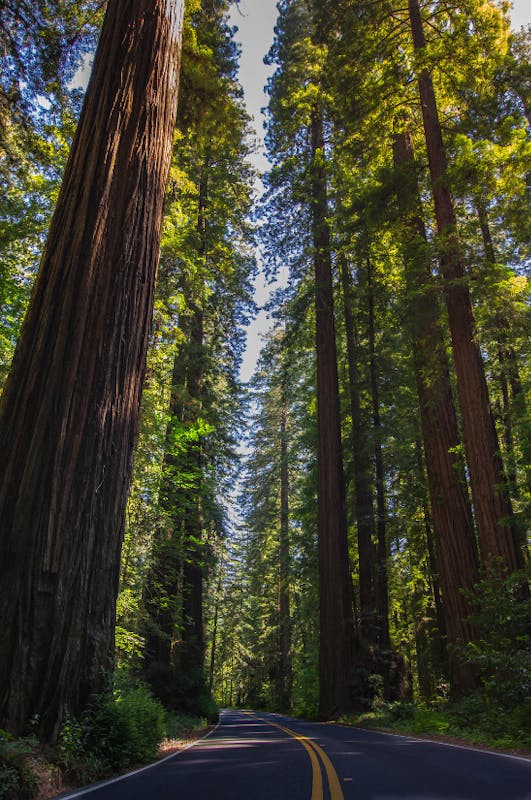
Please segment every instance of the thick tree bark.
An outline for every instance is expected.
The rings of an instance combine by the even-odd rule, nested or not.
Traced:
[[[352,281],[347,260],[340,255],[339,263],[341,275],[349,383],[349,394],[352,423],[352,454],[354,471],[355,510],[358,547],[358,564],[360,607],[360,630],[362,650],[366,649],[364,645],[375,645],[374,624],[376,613],[376,595],[374,569],[375,556],[372,538],[375,523],[371,475],[372,471],[367,434],[368,427],[362,418],[360,399],[358,360],[358,335],[352,307],[353,303]]]
[[[412,142],[409,132],[403,131],[395,135],[393,151],[395,167],[400,175],[400,188],[398,200],[403,226],[402,243],[408,299],[408,322],[413,351],[414,369],[420,408],[421,422],[431,510],[436,540],[436,560],[443,598],[444,630],[448,638],[450,680],[454,691],[465,690],[474,685],[474,672],[458,655],[458,643],[476,640],[477,634],[469,619],[473,611],[465,592],[471,592],[478,579],[478,567],[472,514],[468,497],[464,466],[459,454],[460,441],[436,291],[432,281],[426,234],[419,195]]]
[[[510,572],[522,567],[523,561],[513,524],[511,504],[506,489],[498,442],[490,405],[482,358],[477,340],[474,316],[466,276],[453,201],[448,183],[446,154],[441,131],[432,79],[426,68],[421,68],[418,79],[431,182],[441,253],[441,261],[457,382],[474,508],[479,532],[482,560],[487,564],[492,558],[500,559],[505,569]],[[417,53],[422,55],[426,45],[418,0],[408,0],[410,19],[414,46]]]
[[[319,715],[323,718],[333,717],[352,706],[349,687],[353,640],[353,616],[350,589],[350,578],[340,421],[338,379],[329,227],[327,221],[328,210],[322,114],[316,110],[313,114],[311,125],[312,166],[311,181],[311,205],[314,255],[316,331],[318,447],[318,514],[320,601],[319,700]]]
[[[171,156],[178,90],[182,5],[181,0],[110,0],[82,114],[76,133],[38,277],[0,408],[1,475],[0,502],[2,560],[0,614],[0,725],[18,733],[32,715],[39,714],[42,735],[54,735],[65,707],[78,714],[91,694],[100,689],[111,663],[120,551],[151,313],[166,184]]]

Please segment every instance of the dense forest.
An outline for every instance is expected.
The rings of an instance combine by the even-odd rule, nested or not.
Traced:
[[[529,339],[531,41],[528,30],[511,31],[506,4],[486,0],[419,2],[279,0],[274,43],[265,58],[274,71],[267,87],[266,144],[270,167],[260,194],[252,158],[256,145],[238,78],[238,53],[228,0],[0,3],[0,382],[0,550],[0,745],[30,733],[56,745],[65,765],[89,780],[107,768],[112,736],[100,744],[102,726],[123,738],[127,703],[158,720],[163,710],[214,720],[219,706],[269,708],[322,719],[361,719],[377,712],[412,721],[417,709],[453,709],[465,728],[472,717],[495,737],[531,745],[529,546],[531,502],[531,372],[526,349]],[[272,321],[252,380],[240,379],[248,325],[257,311],[253,288],[260,268],[272,286],[267,308]],[[93,59],[94,67],[84,98],[75,76]]]

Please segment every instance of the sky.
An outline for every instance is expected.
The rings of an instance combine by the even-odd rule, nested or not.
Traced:
[[[238,28],[236,39],[241,47],[240,71],[239,76],[240,82],[243,87],[247,109],[254,121],[255,132],[260,143],[260,150],[252,161],[262,173],[269,169],[263,146],[263,118],[260,110],[267,105],[267,96],[263,90],[268,78],[272,73],[272,68],[265,65],[263,59],[272,44],[277,13],[275,0],[240,0],[238,4],[235,3],[230,14],[230,23]],[[247,337],[247,345],[240,373],[241,380],[247,381],[253,373],[261,347],[261,338],[270,326],[266,313],[261,311],[248,328]],[[527,0],[514,0],[511,15],[513,28],[517,29],[531,23],[531,3]],[[270,291],[265,284],[263,276],[259,275],[255,283],[255,300],[260,306],[266,301]]]
[[[263,60],[273,42],[274,28],[277,16],[276,0],[240,0],[239,5],[234,4],[230,17],[230,23],[239,29],[235,37],[242,47],[239,78],[243,88],[247,109],[253,120],[259,147],[259,151],[253,159],[254,166],[262,173],[267,171],[269,165],[265,154],[263,139],[264,134],[262,109],[267,105],[268,99],[264,91],[268,77],[273,73],[273,68],[265,65]],[[241,380],[247,382],[253,374],[262,344],[262,336],[270,326],[266,312],[261,310],[250,325],[247,332],[247,345],[240,373]],[[260,307],[267,299],[270,291],[265,282],[263,274],[259,274],[255,282],[255,301]]]

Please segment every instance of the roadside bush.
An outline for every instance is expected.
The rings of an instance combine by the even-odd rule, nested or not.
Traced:
[[[171,740],[187,738],[199,729],[208,727],[208,720],[194,715],[189,715],[172,712],[167,712],[165,723],[165,737]]]
[[[97,754],[89,749],[87,742],[87,732],[81,723],[74,719],[71,715],[67,714],[63,722],[59,735],[56,750],[56,760],[58,765],[67,776],[82,784],[94,782],[106,772],[106,764]]]
[[[17,800],[21,798],[31,798],[35,796],[37,788],[37,778],[31,768],[28,759],[32,752],[32,744],[26,740],[15,739],[7,732],[0,730],[0,800]]]
[[[485,696],[491,704],[506,709],[511,709],[526,703],[531,691],[531,597],[527,589],[531,575],[530,569],[515,573],[504,580],[500,578],[500,567],[493,564],[486,575],[478,584],[472,598],[477,610],[472,619],[483,633],[478,642],[470,642],[465,649],[465,656],[476,668],[481,678]]]
[[[81,783],[90,783],[114,771],[125,769],[136,764],[152,760],[156,757],[160,743],[165,735],[166,712],[144,684],[138,684],[125,688],[125,681],[118,681],[118,686],[112,692],[96,697],[79,722],[67,714],[60,732],[57,747],[57,760],[59,765],[69,777]]]
[[[216,723],[219,718],[219,710],[207,685],[203,669],[198,668],[190,670],[186,675],[168,665],[154,662],[146,674],[146,678],[155,696],[160,699],[165,707],[176,712],[207,718],[209,722]]]
[[[98,699],[87,715],[84,724],[86,731],[86,743],[89,749],[113,769],[121,769],[139,763],[151,760],[156,756],[159,745],[165,733],[165,712],[160,702],[156,700],[144,685],[140,684],[128,690],[121,690]]]
[[[486,737],[492,745],[502,747],[510,747],[531,748],[531,698],[527,698],[520,704],[512,708],[508,708],[493,701],[484,690],[474,693],[449,706],[446,712],[452,726],[468,737],[474,738],[480,736]]]
[[[404,720],[410,720],[414,718],[415,714],[415,707],[413,703],[406,703],[397,702],[387,705],[387,711],[391,720],[395,721]]]

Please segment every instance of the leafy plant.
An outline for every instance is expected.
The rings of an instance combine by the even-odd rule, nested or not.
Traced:
[[[37,788],[37,779],[28,760],[32,750],[32,745],[30,741],[23,739],[16,739],[5,731],[0,730],[0,800],[15,800],[21,796],[31,798],[35,796]]]
[[[142,683],[128,690],[118,690],[97,700],[84,721],[86,743],[89,749],[93,753],[112,769],[120,769],[138,763],[148,761],[154,758],[165,731],[165,713],[161,704]]]
[[[477,611],[473,619],[483,633],[477,642],[469,642],[465,649],[465,656],[476,668],[481,678],[485,694],[490,703],[508,709],[528,702],[531,685],[531,601],[528,590],[531,573],[530,568],[513,574],[504,580],[500,578],[500,571],[497,564],[492,564],[478,585],[474,601]]]

